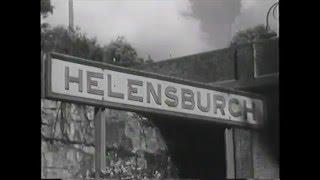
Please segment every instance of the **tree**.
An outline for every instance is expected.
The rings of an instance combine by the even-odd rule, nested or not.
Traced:
[[[105,62],[127,67],[133,65],[145,63],[149,63],[154,62],[149,55],[148,59],[149,58],[146,62],[143,58],[138,57],[135,48],[132,47],[123,36],[118,37],[107,45],[103,47],[97,44],[96,38],[88,38],[86,34],[82,33],[81,32],[79,27],[74,30],[70,30],[62,26],[51,28],[49,24],[45,23],[41,23],[41,48],[42,52],[46,53],[52,51],[71,55],[83,58],[92,60]],[[45,19],[49,13],[53,13],[53,7],[50,0],[41,0],[41,4],[40,15]]]
[[[53,11],[53,6],[51,5],[51,1],[49,0],[41,0],[41,7],[40,12],[41,16],[46,17],[47,17],[48,13],[51,13],[52,15]]]
[[[41,4],[40,15],[41,16],[44,18],[46,18],[48,15],[48,13],[51,13],[52,15],[53,11],[53,6],[51,5],[51,1],[49,0],[41,0]],[[43,29],[45,29],[49,27],[49,24],[47,23],[41,23],[41,31],[42,33]]]
[[[155,61],[150,57],[152,56],[148,55],[148,59],[144,62],[147,63],[153,63]]]
[[[59,26],[52,28],[48,26],[41,29],[41,47],[44,52],[56,51],[55,52],[67,54],[79,57],[93,60],[97,61],[101,61],[103,57],[103,49],[97,44],[97,40],[94,38],[88,38],[85,34],[81,33],[79,28],[73,31],[71,31],[66,28],[62,26]]]
[[[96,38],[88,38],[86,34],[80,32],[80,28],[76,28],[73,32],[63,26],[59,26],[52,28],[48,25],[41,27],[41,48],[43,52],[48,52],[52,51],[65,54],[92,60],[97,61],[101,61],[103,62],[127,67],[138,64],[147,63],[143,58],[139,58],[135,49],[126,40],[123,36],[119,37],[112,41],[108,45],[101,47],[97,42]],[[148,63],[153,62],[153,61],[149,55]]]
[[[145,61],[141,58],[139,58],[138,59],[136,50],[131,46],[123,36],[119,36],[121,37],[117,37],[116,40],[110,41],[112,42],[108,45],[104,47],[105,52],[104,55],[103,62],[106,62],[116,64],[123,66],[130,66],[136,64],[142,63]]]
[[[235,46],[241,44],[247,43],[251,43],[258,40],[270,39],[275,37],[278,34],[272,30],[267,29],[263,26],[265,25],[258,25],[258,26],[237,32],[235,36],[234,36],[230,45],[231,46]]]

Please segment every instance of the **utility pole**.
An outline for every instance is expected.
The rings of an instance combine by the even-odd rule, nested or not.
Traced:
[[[74,23],[73,8],[73,0],[69,0],[69,29],[72,30],[74,29]]]

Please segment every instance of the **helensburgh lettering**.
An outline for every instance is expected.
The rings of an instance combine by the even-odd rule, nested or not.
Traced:
[[[156,113],[185,118],[186,117],[194,119],[212,121],[222,123],[229,125],[238,125],[242,126],[253,125],[261,125],[263,122],[263,100],[252,94],[248,93],[243,93],[232,90],[217,90],[217,88],[202,85],[173,78],[168,78],[158,75],[129,70],[124,68],[118,68],[93,62],[89,63],[78,59],[78,60],[62,55],[58,55],[50,58],[47,64],[46,76],[48,81],[46,84],[46,98],[68,101],[104,107],[151,113]]]
[[[124,82],[115,82],[113,74],[103,70],[104,73],[91,71],[83,69],[77,69],[76,71],[70,72],[71,67],[65,65],[64,70],[64,90],[69,91],[72,89],[70,87],[72,83],[78,87],[74,89],[80,93],[84,93],[84,88],[86,93],[104,97],[115,98],[127,102],[133,101],[137,103],[151,104],[160,108],[164,105],[169,108],[180,108],[192,112],[196,109],[204,113],[209,113],[223,117],[229,115],[236,118],[240,117],[244,120],[248,120],[248,116],[252,117],[252,122],[256,121],[258,117],[255,102],[253,101],[248,102],[245,98],[242,99],[233,97],[229,99],[229,96],[214,92],[202,92],[193,88],[179,87],[179,83],[175,86],[155,81],[148,81],[134,77],[126,77]],[[125,89],[114,89],[113,84],[117,84],[119,83],[125,83]],[[102,84],[98,86],[100,82]]]

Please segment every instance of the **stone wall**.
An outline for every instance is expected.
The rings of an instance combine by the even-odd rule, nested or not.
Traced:
[[[61,102],[45,100],[41,100],[42,129],[41,127],[42,142],[41,140],[42,174],[42,178],[60,178],[85,177],[92,169],[94,150],[93,143],[93,122],[89,114],[89,121],[85,121],[79,117],[78,113],[75,112],[76,109],[71,106],[72,112],[70,112],[71,118],[65,121],[61,119],[61,113],[63,113],[59,107],[61,107]]]
[[[42,164],[41,173],[42,178],[61,178],[65,179],[74,178],[94,178],[94,140],[93,107],[83,106],[55,101],[45,100],[41,100],[42,123],[41,160]],[[122,111],[106,109],[106,139],[107,153],[106,157],[107,167],[105,177],[108,178],[130,177],[139,179],[145,177],[149,178],[162,177],[175,177],[175,172],[167,168],[174,167],[168,154],[166,145],[158,129],[146,119],[134,113]]]

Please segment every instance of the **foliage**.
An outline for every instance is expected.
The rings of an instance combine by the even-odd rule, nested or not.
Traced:
[[[97,42],[96,38],[90,38],[85,34],[80,31],[80,28],[76,28],[75,30],[70,30],[62,26],[57,26],[52,28],[47,24],[41,24],[41,48],[44,53],[52,51],[65,54],[71,55],[82,58],[118,65],[126,67],[144,63],[152,63],[153,61],[149,55],[148,59],[146,61],[142,58],[138,57],[136,50],[131,45],[123,36],[119,37],[112,41],[108,45],[101,47]]]
[[[49,24],[45,23],[41,23],[41,50],[45,53],[53,51],[87,59],[109,63],[118,65],[123,66],[129,66],[143,63],[145,62],[143,58],[139,58],[136,51],[126,39],[122,36],[118,37],[107,45],[102,47],[98,44],[96,38],[89,38],[86,34],[81,32],[79,26],[75,29],[69,29],[62,26],[58,26],[51,28]],[[40,14],[45,18],[48,14],[53,12],[53,7],[51,4],[50,0],[41,0],[41,7]],[[147,63],[153,62],[149,55]]]
[[[58,26],[51,28],[49,24],[45,23],[41,23],[41,50],[45,53],[53,51],[87,59],[120,65],[123,66],[129,66],[145,62],[142,58],[138,58],[136,50],[129,44],[123,36],[117,38],[106,46],[102,47],[98,44],[96,38],[89,38],[86,34],[81,32],[79,26],[75,29],[69,29],[62,26]],[[47,17],[48,13],[53,13],[53,7],[51,4],[50,0],[41,0],[41,8],[40,13],[43,18]]]
[[[41,0],[41,4],[40,15],[44,17],[47,17],[48,13],[51,13],[52,15],[53,11],[53,6],[51,5],[51,1],[49,0]]]
[[[121,156],[115,151],[111,151],[107,153],[108,162],[105,170],[100,173],[100,177],[108,179],[156,179],[173,178],[177,178],[177,171],[170,160],[170,158],[165,155],[155,155],[146,153],[145,159],[138,156],[139,155],[125,156]],[[95,175],[95,169],[87,173],[86,179],[94,179]],[[152,157],[157,164],[153,164],[149,162],[145,162]],[[156,166],[161,166],[159,167]]]
[[[144,62],[147,63],[153,63],[155,61],[150,57],[152,56],[148,55],[148,59]]]
[[[41,29],[41,46],[43,51],[46,52],[53,51],[66,54],[75,56],[88,59],[97,60],[97,61],[102,60],[103,50],[97,43],[96,38],[89,38],[84,34],[80,32],[79,28],[73,31],[71,31],[66,28],[62,26],[58,26],[53,28],[46,26]]]
[[[123,36],[119,36],[121,37],[116,38],[116,40],[112,41],[111,42],[108,46],[105,47],[105,53],[104,60],[102,61],[107,61],[107,62],[111,60],[112,61],[108,63],[113,63],[118,64],[124,66],[128,66],[136,64],[143,63],[143,59],[138,59],[136,50],[129,44]]]
[[[276,36],[277,35],[276,32],[275,32],[271,30],[267,30],[264,26],[265,25],[259,25],[252,28],[248,28],[248,29],[237,32],[235,36],[234,36],[230,45],[231,46],[235,46],[241,44],[247,43],[251,43],[255,41],[260,40],[270,39]]]

